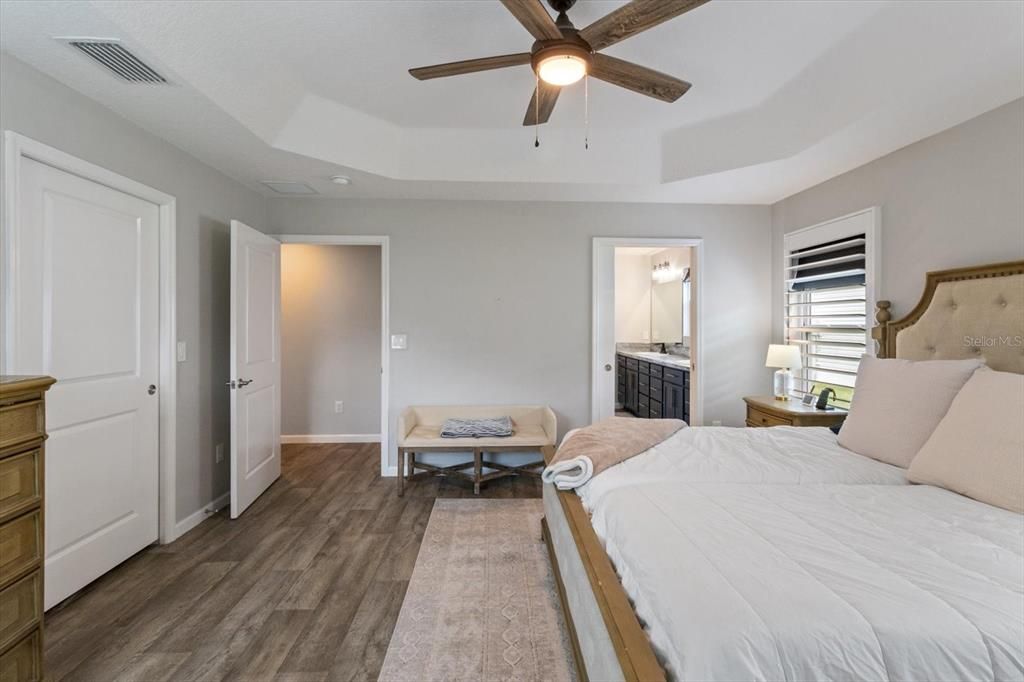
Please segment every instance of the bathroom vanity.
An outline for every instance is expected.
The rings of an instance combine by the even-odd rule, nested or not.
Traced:
[[[688,359],[674,355],[649,352],[627,352],[619,351],[616,358],[617,388],[617,401],[627,411],[640,418],[674,418],[689,422],[690,367]]]

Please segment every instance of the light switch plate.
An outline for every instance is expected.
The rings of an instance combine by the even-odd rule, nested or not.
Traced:
[[[187,343],[184,341],[178,341],[176,349],[177,357],[177,362],[185,362],[187,359]]]
[[[224,448],[223,443],[218,443],[215,448],[215,462],[219,463],[223,461],[224,452]]]
[[[392,334],[391,337],[391,349],[398,350],[402,350],[407,349],[407,334]]]
[[[334,409],[335,413],[343,413],[344,407],[344,402],[339,400],[334,402]]]

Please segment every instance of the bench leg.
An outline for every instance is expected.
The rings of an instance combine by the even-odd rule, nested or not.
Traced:
[[[480,495],[480,488],[482,473],[482,464],[483,452],[479,449],[474,449],[474,495]]]
[[[404,495],[404,488],[406,461],[406,452],[404,448],[398,448],[398,456],[397,487],[397,493],[400,498]]]

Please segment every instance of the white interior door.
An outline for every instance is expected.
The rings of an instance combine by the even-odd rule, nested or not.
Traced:
[[[593,256],[593,278],[592,381],[592,423],[614,415],[616,394],[615,305],[615,245],[595,240]]]
[[[9,373],[51,375],[58,380],[47,396],[48,439],[45,460],[45,608],[54,605],[158,538],[159,296],[159,208],[154,204],[27,158],[21,162],[17,222],[11,226],[4,263],[8,276],[5,369]]]
[[[236,518],[281,475],[280,446],[280,387],[281,373],[280,338],[280,242],[238,221],[231,221],[232,258],[231,265],[231,365],[233,374],[230,378],[231,410],[231,517]]]

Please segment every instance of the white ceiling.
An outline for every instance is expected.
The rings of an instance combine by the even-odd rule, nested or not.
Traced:
[[[534,130],[520,125],[534,83],[529,66],[421,82],[408,75],[408,67],[528,50],[533,39],[497,1],[237,1],[201,2],[152,0],[131,2],[2,2],[0,47],[270,197],[261,180],[296,180],[331,196],[770,203],[1024,95],[1024,3],[1017,1],[715,0],[683,16],[609,48],[607,52],[687,79],[695,87],[675,104],[666,104],[594,80],[590,85],[590,150],[584,150],[583,84],[563,91],[550,124],[540,128],[541,148],[533,148]],[[124,85],[53,37],[72,36],[115,37],[174,81],[174,87]],[[581,0],[569,15],[581,27],[624,3]],[[355,179],[348,188],[330,184],[328,176],[341,173]]]

